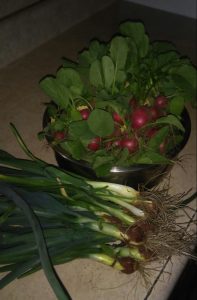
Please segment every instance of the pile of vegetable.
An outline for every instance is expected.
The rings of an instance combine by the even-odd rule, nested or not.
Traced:
[[[40,81],[40,87],[49,97],[51,102],[47,104],[47,123],[42,132],[38,133],[40,138],[46,137],[53,147],[58,147],[73,159],[86,162],[94,169],[98,177],[106,175],[113,166],[127,167],[136,164],[165,164],[170,162],[169,154],[183,139],[185,129],[182,124],[182,113],[187,102],[196,106],[196,70],[188,58],[181,56],[172,44],[164,41],[155,41],[151,42],[142,23],[126,22],[120,25],[119,32],[109,42],[103,43],[97,40],[91,42],[88,49],[86,49],[79,54],[76,62],[65,59],[62,65],[54,76],[47,76]]]
[[[184,200],[180,195],[169,196],[167,190],[161,191],[137,191],[130,187],[105,182],[89,181],[85,178],[62,170],[58,167],[48,164],[34,156],[27,147],[14,126],[12,124],[12,129],[20,145],[30,159],[20,159],[0,149],[0,273],[6,273],[0,281],[0,289],[15,279],[26,276],[43,268],[46,275],[58,299],[70,299],[68,292],[64,289],[52,265],[61,264],[79,258],[90,258],[110,266],[116,269],[129,274],[137,270],[142,271],[149,262],[165,258],[172,254],[179,255],[189,253],[192,237],[176,221],[178,209],[186,205],[188,201]]]

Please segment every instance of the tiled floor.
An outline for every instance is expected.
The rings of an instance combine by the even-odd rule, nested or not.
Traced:
[[[195,40],[193,34],[193,23],[184,18],[183,25],[178,18],[169,15],[166,32],[162,20],[162,13],[139,7],[133,5],[117,11],[112,9],[101,12],[35,50],[21,59],[1,70],[0,71],[0,147],[20,157],[24,157],[15,140],[9,128],[9,122],[14,123],[30,148],[37,156],[51,163],[56,163],[52,151],[45,145],[37,140],[36,135],[42,125],[42,116],[44,109],[43,103],[48,100],[39,89],[38,82],[44,75],[55,72],[57,68],[61,63],[61,57],[65,56],[75,60],[77,52],[87,45],[91,38],[108,39],[117,29],[118,22],[128,17],[142,19],[148,26],[153,38],[159,37],[172,39],[185,54],[190,56],[195,63]],[[156,270],[156,265],[151,265],[150,282],[155,283],[147,288],[137,275],[126,275],[115,271],[98,263],[88,260],[79,260],[56,267],[62,281],[68,289],[74,300],[141,300],[145,299],[156,300],[166,300],[173,286],[185,263],[185,257],[178,258],[174,257]],[[184,158],[181,166],[175,165],[172,171],[171,178],[172,193],[181,193],[191,188],[196,189],[196,110],[189,108],[192,124],[192,130],[190,138],[181,154]],[[35,300],[42,299],[55,300],[55,297],[42,271],[28,277],[15,281],[0,291],[0,300],[22,300],[31,299]],[[190,32],[183,30],[179,27],[191,28]]]

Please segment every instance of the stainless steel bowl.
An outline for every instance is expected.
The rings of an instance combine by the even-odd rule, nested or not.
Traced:
[[[84,161],[79,161],[75,160],[68,156],[60,146],[53,147],[56,158],[58,165],[65,170],[73,172],[86,177],[93,180],[99,180],[112,182],[131,186],[134,188],[138,188],[139,185],[146,185],[146,187],[150,188],[154,186],[160,182],[163,176],[165,176],[171,169],[172,165],[160,164],[144,165],[140,164],[133,165],[130,167],[118,167],[114,166],[110,171],[108,175],[104,177],[97,177],[94,171],[88,163]],[[184,137],[181,143],[171,151],[168,155],[171,159],[175,159],[179,153],[183,148],[186,144],[189,138],[191,130],[191,120],[187,110],[185,108],[182,114],[182,123],[185,129]],[[45,111],[43,122],[43,126],[45,127],[47,123],[47,115]]]

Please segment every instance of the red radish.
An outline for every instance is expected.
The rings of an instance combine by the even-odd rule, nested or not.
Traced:
[[[113,146],[118,147],[122,147],[122,140],[120,139],[118,139],[113,142]]]
[[[165,139],[159,146],[159,152],[162,154],[164,154],[166,150],[167,145],[167,141]]]
[[[108,151],[110,149],[113,143],[111,140],[106,142],[105,143],[105,147]]]
[[[100,137],[96,137],[94,138],[90,141],[90,142],[87,147],[88,147],[89,150],[93,151],[97,151],[100,147],[101,138]]]
[[[113,115],[111,116],[113,116],[113,120],[117,123],[121,124],[125,124],[124,123],[122,119],[118,113],[114,112],[113,111]]]
[[[114,131],[112,135],[110,136],[114,137],[117,137],[122,135],[121,128],[119,125],[118,127],[115,123],[114,130]]]
[[[83,120],[87,120],[90,114],[90,110],[85,108],[85,109],[80,110],[80,114],[81,114]]]
[[[137,100],[135,98],[131,98],[129,102],[129,106],[133,109],[135,109],[137,106]]]
[[[56,140],[63,140],[65,137],[65,132],[61,131],[57,131],[53,133],[53,138]]]
[[[156,120],[160,117],[160,113],[158,109],[156,108],[158,107],[152,106],[154,107],[150,107],[149,110],[149,116],[151,121],[155,121]]]
[[[155,106],[156,107],[159,109],[164,109],[166,108],[168,103],[168,99],[164,96],[160,96],[162,95],[158,96],[155,100],[155,104],[154,102]]]
[[[151,127],[153,128],[149,128],[145,133],[145,136],[149,138],[152,138],[158,131],[158,129],[154,127]]]
[[[121,144],[122,148],[127,148],[130,153],[133,153],[137,151],[139,147],[138,140],[135,138],[124,138],[123,140],[122,138]]]
[[[147,124],[149,120],[149,116],[148,111],[146,107],[141,106],[141,107],[135,109],[132,114],[131,116],[132,128],[137,129],[141,128],[142,127]]]

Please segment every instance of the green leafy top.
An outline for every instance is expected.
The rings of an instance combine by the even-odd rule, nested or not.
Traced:
[[[79,53],[77,63],[64,58],[63,65],[59,68],[55,76],[47,76],[40,81],[40,87],[53,102],[47,105],[49,121],[40,136],[50,137],[53,145],[60,144],[62,148],[75,159],[85,160],[93,166],[99,174],[106,173],[114,165],[129,165],[135,163],[157,163],[166,162],[166,156],[167,146],[165,153],[159,153],[160,139],[155,139],[155,142],[150,142],[146,132],[152,128],[158,131],[163,127],[173,131],[174,143],[184,134],[184,129],[181,123],[181,114],[187,101],[196,107],[196,69],[188,59],[180,55],[173,44],[161,41],[150,42],[149,37],[142,23],[129,21],[120,24],[119,33],[106,43],[94,40],[90,43],[89,48]],[[136,130],[132,115],[137,107],[148,109],[149,122]],[[128,147],[117,147],[113,144],[117,141],[117,137],[121,139],[137,139],[138,146],[134,152]],[[159,110],[160,115],[151,119],[151,109],[155,107],[156,99],[161,96],[167,100],[167,105]],[[97,137],[97,144],[94,151],[89,143]],[[56,135],[58,130],[64,133],[61,138]],[[131,98],[136,101],[137,105],[131,104]],[[149,147],[152,143],[157,146]],[[85,110],[88,115],[84,117]],[[117,122],[117,114],[120,120]],[[174,146],[170,141],[169,145]]]

